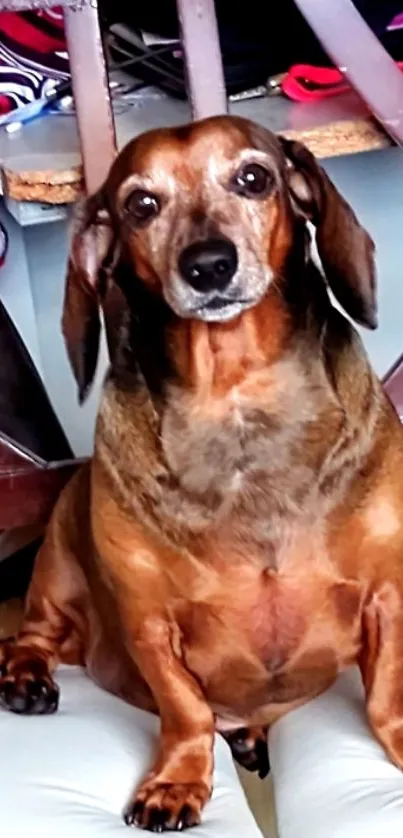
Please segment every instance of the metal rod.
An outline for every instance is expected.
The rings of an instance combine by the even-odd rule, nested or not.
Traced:
[[[74,8],[65,9],[65,26],[76,112],[87,193],[92,194],[101,186],[107,175],[116,153],[116,139],[113,115],[110,98],[105,58],[98,16],[96,0],[89,0]]]
[[[403,75],[350,0],[296,0],[296,4],[335,63],[346,75],[351,83],[390,136],[399,144],[403,145]]]
[[[177,0],[177,6],[182,34],[182,44],[185,56],[189,94],[193,118],[199,119],[227,112],[227,102],[224,76],[214,4],[214,0]]]

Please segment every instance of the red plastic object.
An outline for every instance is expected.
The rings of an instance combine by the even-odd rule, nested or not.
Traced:
[[[352,86],[348,81],[345,75],[335,68],[326,68],[303,64],[293,65],[282,81],[281,86],[282,92],[289,98],[294,101],[301,102],[308,102],[333,97],[352,90]],[[403,62],[397,62],[397,65],[403,73]]]

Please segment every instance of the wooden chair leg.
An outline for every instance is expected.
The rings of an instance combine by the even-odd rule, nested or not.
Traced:
[[[195,120],[227,112],[227,103],[224,76],[214,4],[214,0],[177,0],[177,6],[182,34],[182,44],[185,55],[190,103],[192,108],[192,115]]]
[[[65,8],[65,25],[77,119],[86,187],[88,194],[95,192],[104,181],[116,153],[116,139],[113,115],[110,98],[106,66],[97,8],[97,0],[84,0],[75,8]]]

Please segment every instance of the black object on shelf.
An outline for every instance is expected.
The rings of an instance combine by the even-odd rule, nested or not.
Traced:
[[[42,543],[42,539],[38,539],[1,561],[0,562],[0,602],[4,602],[11,599],[25,596],[31,579],[36,555]]]
[[[293,64],[304,63],[320,66],[331,66],[332,62],[295,4],[292,0],[215,0],[217,18],[227,93],[233,94],[265,83],[270,76],[288,70]],[[142,31],[165,38],[179,39],[179,27],[175,0],[142,0],[135,4],[128,4],[126,0],[103,0],[101,6],[105,29],[125,28],[127,33],[132,33],[132,38],[114,34],[111,55],[117,61],[132,55],[141,55]],[[182,59],[176,55],[174,49],[160,60],[152,57],[153,47],[149,47],[145,62],[133,69],[133,74],[147,84],[156,85],[172,96],[182,99],[186,97],[185,72]],[[355,0],[355,6],[392,56],[399,61],[403,58],[403,30],[387,31],[387,27],[395,15],[402,11],[402,0]]]

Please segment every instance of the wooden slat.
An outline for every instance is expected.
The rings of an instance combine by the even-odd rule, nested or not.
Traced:
[[[109,92],[109,88],[104,51],[98,16],[96,0],[92,0],[76,9],[65,9],[65,26],[77,120],[86,189],[91,194],[101,186],[107,175],[116,153],[116,136]]]
[[[213,0],[177,0],[177,5],[182,34],[182,45],[184,50],[186,62],[189,98],[191,105],[193,119],[200,119],[227,112],[227,102],[222,61],[217,26],[214,4]]]

